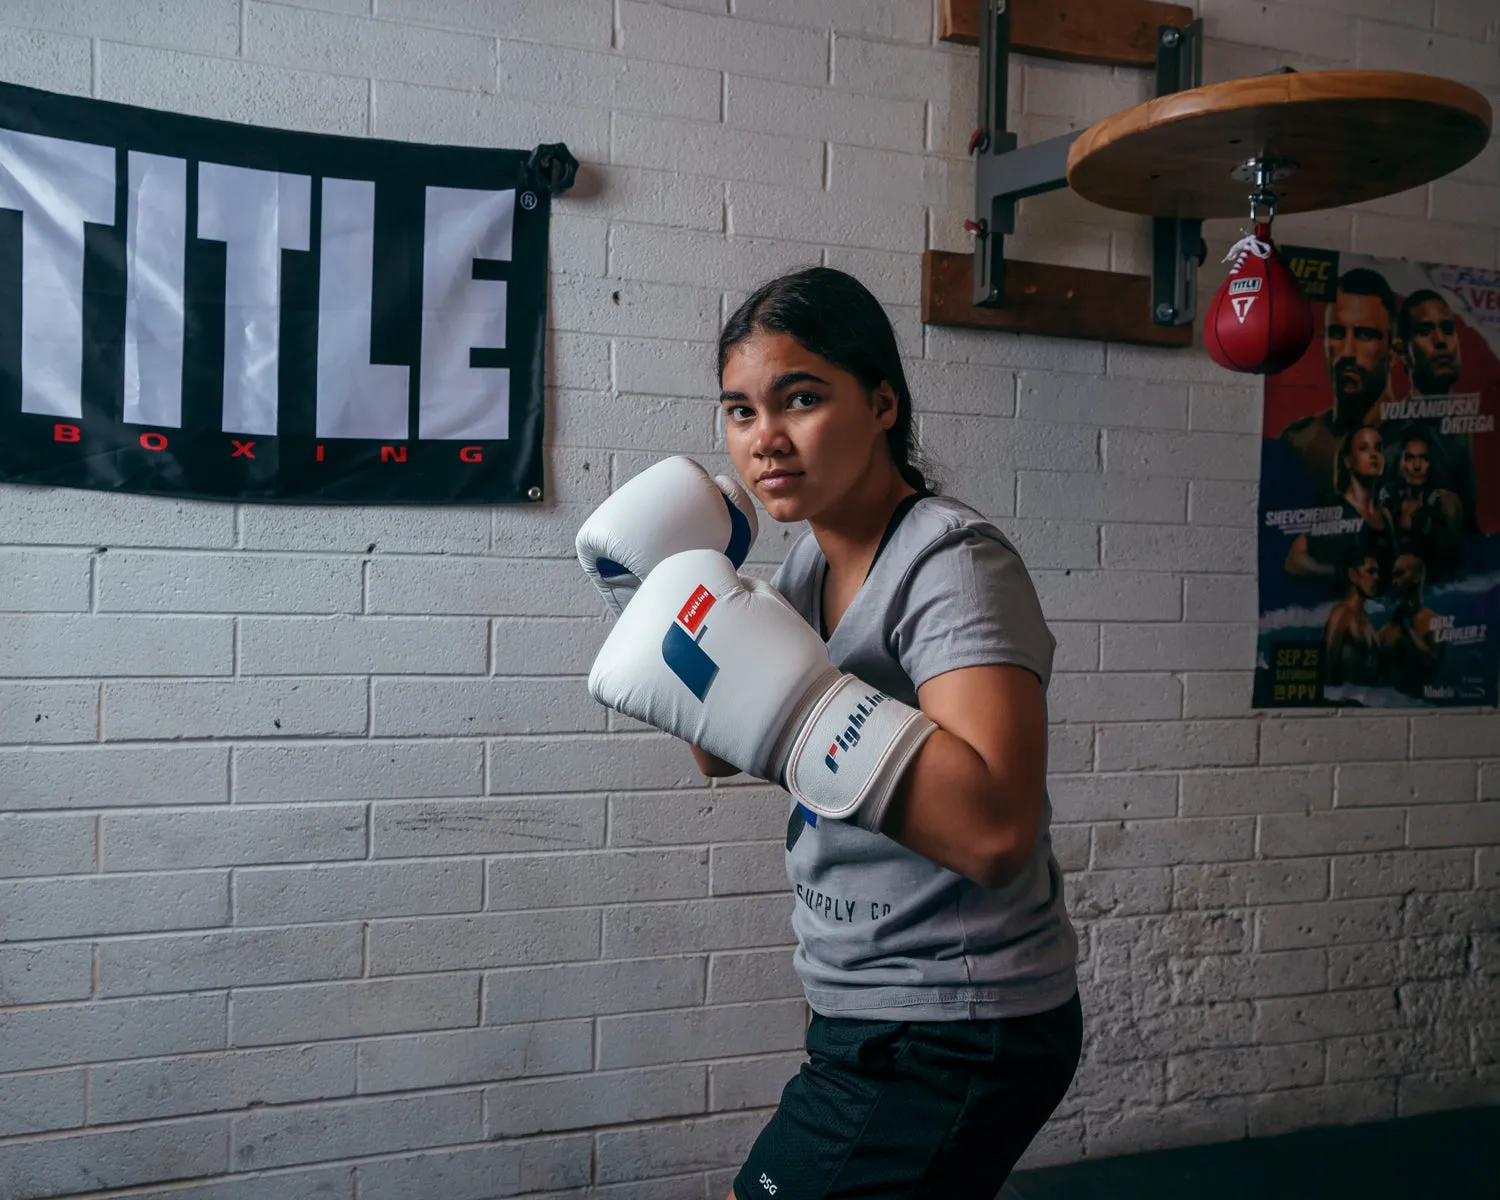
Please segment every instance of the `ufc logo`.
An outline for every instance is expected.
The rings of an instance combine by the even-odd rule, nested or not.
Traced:
[[[771,1181],[766,1174],[761,1173],[759,1181],[763,1188],[771,1195],[775,1195],[778,1190],[778,1186]]]

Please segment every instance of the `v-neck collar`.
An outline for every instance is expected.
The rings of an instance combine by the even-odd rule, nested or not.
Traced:
[[[826,557],[820,553],[822,561],[818,573],[814,598],[819,632],[826,645],[843,625],[849,610],[853,607],[898,527],[918,502],[934,494],[923,488],[903,498],[893,512],[861,585],[850,602],[832,634],[827,629],[825,613],[824,595],[829,565]]]

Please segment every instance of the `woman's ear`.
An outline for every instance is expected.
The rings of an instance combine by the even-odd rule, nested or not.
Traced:
[[[899,408],[898,398],[889,382],[883,380],[871,393],[874,413],[883,430],[889,430],[895,423]]]

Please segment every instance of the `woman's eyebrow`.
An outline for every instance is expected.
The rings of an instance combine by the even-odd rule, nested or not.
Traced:
[[[788,371],[774,378],[770,386],[770,391],[780,391],[800,383],[812,382],[827,385],[827,380],[807,371]],[[744,402],[749,399],[744,392],[723,390],[720,397],[721,402]]]

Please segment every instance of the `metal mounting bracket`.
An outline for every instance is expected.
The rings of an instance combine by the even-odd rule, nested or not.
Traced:
[[[977,127],[969,146],[976,159],[976,219],[965,224],[974,237],[973,302],[978,307],[1001,307],[1005,294],[1004,236],[1015,231],[1015,208],[1017,200],[1066,187],[1068,152],[1082,130],[1018,149],[1016,135],[1006,128],[1010,49],[1010,0],[981,0],[979,30],[980,66]],[[1195,314],[1197,267],[1204,261],[1200,219],[1153,218],[1152,322],[1159,325],[1190,325]],[[1156,41],[1156,91],[1158,96],[1198,86],[1202,83],[1202,20],[1182,26],[1160,26]]]

